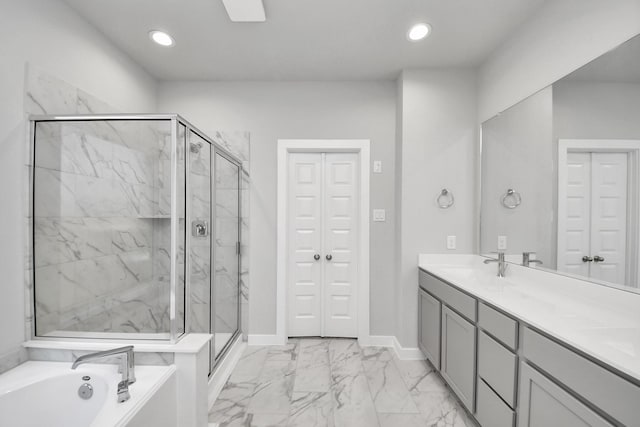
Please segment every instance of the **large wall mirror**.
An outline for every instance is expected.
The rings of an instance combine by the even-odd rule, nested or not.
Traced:
[[[509,262],[523,263],[523,252],[531,253],[532,266],[579,277],[599,283],[619,286],[632,291],[640,292],[640,209],[640,35],[620,46],[482,124],[482,176],[480,238],[480,253],[485,254],[504,249]]]

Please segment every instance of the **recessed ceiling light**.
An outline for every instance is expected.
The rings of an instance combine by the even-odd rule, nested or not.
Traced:
[[[172,46],[174,45],[174,41],[172,37],[167,33],[162,31],[157,30],[153,30],[149,32],[149,37],[156,43],[163,46]]]
[[[411,27],[407,34],[407,38],[411,41],[418,41],[423,39],[428,36],[431,32],[431,25],[424,23],[420,23]]]

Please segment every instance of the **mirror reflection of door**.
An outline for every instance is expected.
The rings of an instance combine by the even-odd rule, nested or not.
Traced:
[[[566,164],[559,166],[566,171],[560,175],[559,190],[558,216],[565,221],[559,221],[558,237],[558,270],[603,281],[624,285],[627,281],[627,235],[630,224],[628,222],[628,172],[629,154],[624,152],[575,152],[568,151]]]

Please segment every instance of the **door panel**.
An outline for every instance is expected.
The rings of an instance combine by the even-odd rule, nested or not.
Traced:
[[[320,336],[321,332],[322,259],[315,260],[314,255],[322,255],[322,199],[322,159],[319,153],[292,153],[289,158],[289,168],[290,174],[289,185],[288,230],[290,259],[288,265],[289,288],[288,290],[289,336]]]
[[[440,369],[440,342],[441,304],[438,300],[420,288],[419,293],[419,346],[429,361],[433,364],[436,369]]]
[[[591,277],[597,279],[619,284],[625,284],[627,209],[627,153],[592,153],[592,204],[591,247],[592,255],[604,258],[603,262],[593,262],[591,266]]]
[[[518,427],[545,427],[552,426],[575,427],[613,427],[611,425],[572,396],[559,387],[525,362],[521,362],[521,372],[519,397],[520,405],[518,417]]]
[[[443,305],[442,312],[441,372],[444,378],[456,393],[462,402],[470,411],[474,413],[475,377],[475,354],[476,348],[475,341],[476,333],[474,325],[456,313],[448,307]]]
[[[567,167],[566,197],[559,209],[559,213],[564,215],[565,230],[559,230],[559,236],[565,235],[564,241],[560,240],[558,250],[558,270],[619,284],[626,284],[627,184],[628,176],[627,171],[628,153],[570,152],[567,155]],[[584,256],[593,260],[588,262],[582,261]]]
[[[289,246],[288,278],[288,336],[322,336],[357,337],[357,242],[358,156],[354,153],[290,153],[289,160],[288,242]]]
[[[357,238],[356,234],[357,226],[358,156],[354,153],[326,153],[324,162],[325,166],[324,195],[325,204],[324,227],[324,268],[325,272],[324,305],[324,336],[357,337]]]
[[[215,197],[215,229],[214,250],[214,276],[212,302],[214,307],[212,314],[212,332],[215,338],[214,354],[217,359],[230,342],[234,334],[239,328],[239,255],[238,251],[240,238],[239,184],[240,168],[217,152],[214,155]]]
[[[558,265],[558,269],[581,276],[589,276],[589,263],[583,262],[582,257],[590,254],[590,219],[591,169],[591,158],[590,153],[568,153],[567,161],[566,216],[565,248],[559,248],[559,255],[562,257]]]

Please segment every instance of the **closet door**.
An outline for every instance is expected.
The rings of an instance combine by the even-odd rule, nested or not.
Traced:
[[[358,209],[358,155],[354,153],[326,153],[324,157],[324,257],[324,302],[323,306],[324,316],[323,336],[346,337],[357,337],[357,299],[358,255],[357,251]]]
[[[322,153],[291,153],[289,157],[288,220],[288,292],[287,304],[288,314],[288,336],[322,336],[322,267],[325,255],[322,251],[322,181],[323,177],[322,164]]]
[[[559,214],[564,216],[557,234],[565,238],[558,241],[558,270],[617,284],[626,284],[627,185],[628,177],[627,169],[628,157],[627,153],[581,152],[570,152],[567,156],[566,174],[567,180],[565,186],[566,198],[563,206],[559,206]]]
[[[592,153],[592,163],[591,232],[591,255],[594,260],[591,264],[591,278],[619,284],[625,284],[626,270],[627,188],[627,153]]]
[[[559,236],[565,236],[558,243],[558,269],[566,272],[585,277],[589,277],[590,271],[590,263],[582,260],[584,256],[590,257],[591,205],[591,153],[571,152],[567,156],[567,167],[566,198],[564,202],[564,209],[560,208],[559,213],[564,213],[565,226],[564,230],[559,230]]]

